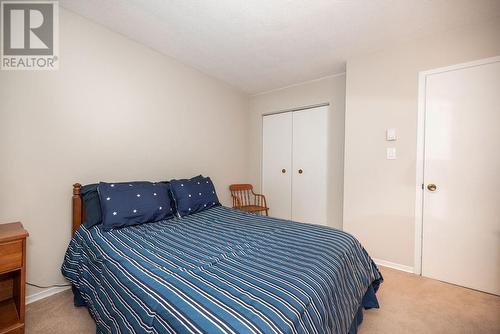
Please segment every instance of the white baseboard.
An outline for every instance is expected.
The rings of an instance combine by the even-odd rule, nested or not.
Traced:
[[[377,259],[374,258],[373,261],[378,265],[394,269],[410,273],[414,273],[414,269],[413,267],[395,263],[389,261]]]
[[[68,286],[66,287],[54,287],[46,289],[34,294],[30,295],[26,297],[26,304],[30,304],[31,303],[48,297],[71,288]]]

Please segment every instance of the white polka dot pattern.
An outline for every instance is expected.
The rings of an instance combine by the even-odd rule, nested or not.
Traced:
[[[184,216],[202,211],[212,207],[220,205],[214,186],[209,177],[205,178],[201,176],[198,176],[191,179],[177,180],[170,180],[172,194],[176,204],[176,210],[180,216]]]
[[[137,182],[117,183],[109,184],[102,181],[98,187],[98,193],[100,198],[103,226],[106,229],[110,229],[172,218],[173,214],[169,192],[170,185],[166,182],[162,182],[155,184],[148,182]]]

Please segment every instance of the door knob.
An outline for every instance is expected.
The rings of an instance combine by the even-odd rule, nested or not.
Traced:
[[[437,188],[438,187],[434,184],[428,184],[427,187],[428,190],[434,192]]]
[[[301,170],[300,168],[298,171],[299,174],[302,174],[303,172],[302,168]]]
[[[282,173],[286,173],[286,169],[282,169],[281,171]]]

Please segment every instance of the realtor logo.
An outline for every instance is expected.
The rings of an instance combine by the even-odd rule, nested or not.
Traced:
[[[58,69],[58,5],[57,1],[1,1],[1,70],[53,70]]]

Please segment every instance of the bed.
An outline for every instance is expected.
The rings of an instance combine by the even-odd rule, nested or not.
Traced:
[[[188,216],[107,231],[98,226],[87,228],[81,224],[82,204],[74,188],[73,207],[73,234],[62,265],[62,274],[72,283],[75,305],[87,307],[96,324],[96,333],[350,333],[354,333],[362,319],[362,308],[379,307],[375,295],[382,278],[376,266],[362,246],[353,236],[335,229],[251,214],[220,206]]]

